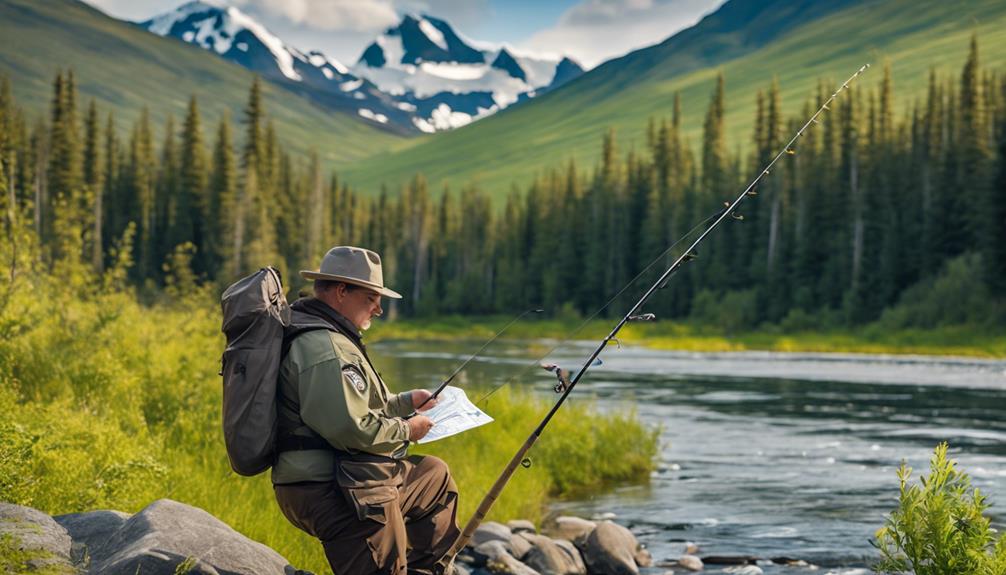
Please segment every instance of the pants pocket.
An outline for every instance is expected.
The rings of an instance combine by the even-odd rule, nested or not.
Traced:
[[[350,505],[354,508],[360,521],[369,519],[382,524],[387,524],[387,506],[393,504],[398,499],[398,487],[403,482],[403,466],[401,462],[392,460],[366,461],[340,460],[338,464],[337,481]]]
[[[394,503],[398,495],[397,487],[390,486],[376,486],[374,487],[350,488],[344,489],[347,499],[355,509],[358,517],[361,521],[369,519],[385,525],[388,519],[387,506]]]

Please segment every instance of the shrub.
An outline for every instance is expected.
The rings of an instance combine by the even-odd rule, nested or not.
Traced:
[[[917,575],[1003,575],[1006,571],[1006,538],[998,537],[983,513],[988,507],[985,496],[976,488],[972,490],[969,475],[957,469],[956,462],[947,458],[947,443],[942,443],[936,448],[930,464],[930,476],[921,476],[919,484],[909,484],[912,470],[903,463],[899,469],[900,490],[899,505],[890,515],[885,526],[878,530],[875,543],[882,555],[882,559],[873,569],[879,573],[913,573]]]
[[[974,253],[962,255],[948,262],[938,275],[923,280],[905,290],[900,296],[897,304],[883,313],[878,323],[883,328],[894,329],[914,327],[927,328],[951,325],[993,325],[1003,317],[1004,310],[991,295],[983,279],[983,267],[981,257]]]

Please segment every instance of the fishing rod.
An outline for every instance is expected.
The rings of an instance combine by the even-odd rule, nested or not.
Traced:
[[[734,211],[747,196],[755,196],[757,185],[783,156],[795,154],[794,144],[812,124],[818,124],[818,117],[825,112],[842,91],[848,89],[850,83],[870,67],[866,63],[851,76],[827,99],[793,137],[732,202],[728,202],[713,223],[700,234],[694,241],[661,275],[618,322],[593,351],[568,382],[564,382],[562,395],[515,454],[490,489],[452,546],[448,556],[454,557],[464,548],[493,505],[519,465],[527,466],[525,456],[541,435],[548,424],[572,391],[608,344],[615,339],[617,334],[626,323],[647,314],[637,314],[640,309],[658,289],[664,288],[668,280],[683,264],[695,258],[695,248],[725,219],[742,219]]]
[[[436,399],[439,395],[456,377],[462,371],[491,344],[511,326],[525,316],[531,313],[542,313],[544,309],[532,308],[519,314],[512,319],[487,341],[473,354],[450,374],[436,389],[431,396],[430,396],[414,410],[417,412],[430,401]]]

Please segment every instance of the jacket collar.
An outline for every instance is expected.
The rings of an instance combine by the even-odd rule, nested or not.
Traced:
[[[291,304],[291,309],[303,312],[321,319],[332,326],[335,330],[348,336],[356,344],[362,347],[362,335],[359,329],[350,321],[344,316],[326,303],[316,298],[310,297],[305,297],[297,300]]]

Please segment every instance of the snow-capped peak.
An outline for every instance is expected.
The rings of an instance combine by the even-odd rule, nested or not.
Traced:
[[[287,45],[258,22],[237,8],[215,0],[194,0],[166,13],[139,24],[151,32],[163,36],[176,36],[187,42],[196,44],[223,55],[232,50],[249,51],[249,35],[267,49],[274,59],[281,73],[289,79],[298,81],[302,79],[294,65],[294,59],[305,60],[303,54]]]

